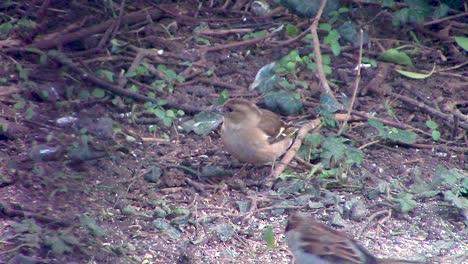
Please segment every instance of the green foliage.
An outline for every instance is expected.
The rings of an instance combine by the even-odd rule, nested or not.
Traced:
[[[328,31],[328,35],[324,38],[323,42],[326,44],[330,45],[331,48],[334,55],[337,56],[341,53],[341,46],[339,42],[340,37],[341,39],[340,33],[329,24],[320,24],[320,29]]]
[[[355,23],[351,21],[347,21],[344,23],[337,29],[342,39],[343,39],[353,44],[353,46],[358,47],[360,43],[360,34],[358,29]],[[367,44],[369,42],[369,38],[367,32],[363,32],[363,44]]]
[[[261,30],[263,31],[259,31],[246,34],[241,38],[244,40],[246,40],[256,38],[262,37],[266,36],[268,32],[265,30]]]
[[[106,236],[106,230],[98,225],[95,220],[86,215],[82,216],[81,215],[80,220],[81,224],[85,227],[90,231],[91,235],[98,237],[102,237]]]
[[[266,107],[274,111],[287,115],[294,114],[300,112],[303,106],[301,99],[301,93],[293,93],[282,90],[277,91],[272,91],[265,94],[264,100]]]
[[[300,17],[313,18],[316,14],[319,8],[321,1],[298,0],[280,0],[279,3],[284,6],[288,8],[292,12]],[[340,3],[338,0],[328,0],[325,6],[324,13],[328,14],[339,9]]]
[[[110,41],[111,45],[111,53],[114,54],[118,54],[122,53],[125,49],[126,44],[117,39],[113,39]]]
[[[136,215],[137,212],[135,208],[129,205],[127,205],[127,206],[121,209],[122,216],[123,215],[129,216],[132,215]]]
[[[96,71],[96,73],[97,75],[106,79],[111,82],[114,82],[114,73],[108,70],[102,69],[100,69]]]
[[[239,212],[244,213],[250,212],[249,211],[251,207],[251,201],[249,200],[240,200],[242,201],[237,201],[235,202],[238,208]]]
[[[308,178],[309,178],[320,170],[320,177],[323,178],[335,177],[340,175],[348,169],[355,165],[359,165],[363,160],[364,156],[361,150],[351,145],[350,140],[342,137],[337,137],[331,136],[324,138],[320,133],[313,133],[305,136],[301,147],[298,152],[298,156],[307,161],[312,161],[320,159],[320,163],[310,172]],[[334,168],[330,168],[331,159],[340,166]]]
[[[433,13],[432,7],[429,5],[428,1],[422,0],[406,0],[404,1],[407,5],[407,7],[402,8],[398,10],[394,13],[394,16],[392,21],[393,25],[398,26],[410,23],[419,23],[417,24],[423,23],[425,19],[430,17]]]
[[[163,108],[164,103],[166,102],[162,101],[159,103],[147,102],[144,104],[145,110],[146,113],[150,113],[155,115],[157,117],[162,121],[164,125],[168,127],[171,126],[173,121],[179,117],[184,116],[185,113],[181,110],[169,109],[167,110]]]
[[[262,93],[264,93],[268,91],[273,89],[276,84],[278,83],[280,78],[277,75],[275,70],[276,64],[275,62],[264,65],[257,73],[254,82],[249,86],[249,90],[253,90],[254,89],[259,88]]]
[[[228,100],[229,96],[229,94],[228,90],[224,89],[219,95],[216,101],[215,100],[215,105],[221,105]]]
[[[456,43],[466,51],[468,51],[468,37],[458,36],[453,37],[455,38]]]
[[[274,234],[272,225],[267,225],[265,229],[263,231],[263,237],[269,249],[274,249],[278,247],[276,242]]]
[[[11,225],[14,231],[15,235],[13,236],[16,241],[21,244],[23,250],[32,248],[37,249],[41,249],[41,245],[44,245],[52,254],[56,256],[61,255],[72,252],[72,246],[79,246],[78,240],[73,236],[65,232],[59,232],[46,230],[41,228],[37,225],[33,219],[25,219],[20,222],[14,223]]]
[[[91,93],[91,95],[97,98],[103,98],[105,95],[105,90],[99,88],[95,88]]]
[[[378,58],[378,60],[380,60],[406,66],[414,67],[414,66],[410,57],[404,52],[397,49],[390,49],[381,54]]]
[[[392,201],[398,203],[400,211],[403,213],[407,213],[416,208],[417,207],[417,203],[414,199],[413,195],[409,193],[402,192],[397,198],[393,198]]]
[[[149,64],[145,63],[142,63],[136,67],[134,71],[128,72],[126,73],[126,77],[131,77],[144,76],[150,76],[149,68]]]
[[[440,165],[438,165],[436,169],[435,176],[431,184],[430,185],[431,189],[436,189],[441,190],[444,196],[445,201],[451,202],[454,206],[461,210],[468,210],[468,200],[466,197],[468,194],[468,175],[466,171],[460,173],[453,169],[448,169]]]
[[[165,65],[159,64],[156,68],[160,74],[164,76],[163,80],[156,80],[150,85],[153,87],[158,90],[168,89],[171,93],[174,89],[174,85],[175,81],[180,83],[185,81],[184,77],[182,75],[178,75],[175,71],[169,68]]]
[[[436,128],[438,128],[438,124],[432,120],[428,120],[427,122],[426,120],[426,126],[431,129],[431,131],[432,137],[434,141],[438,141],[440,138],[441,134],[439,130]]]
[[[414,209],[417,205],[417,199],[424,199],[441,195],[443,195],[445,201],[450,203],[461,211],[468,209],[468,200],[466,197],[468,194],[468,175],[464,172],[458,172],[453,169],[448,169],[443,166],[439,165],[436,168],[435,174],[432,181],[428,184],[424,179],[421,179],[421,174],[420,169],[416,166],[414,178],[416,183],[412,186],[409,186],[400,192],[397,198],[391,200],[399,204],[399,207],[402,212],[406,213]],[[411,188],[412,193],[408,193],[407,188]]]
[[[319,133],[314,133],[310,134],[309,132],[304,138],[301,146],[297,154],[300,157],[305,160],[309,161],[317,159],[320,157],[321,149],[319,148],[322,143],[324,142],[325,138]]]
[[[298,50],[292,50],[289,54],[283,57],[275,64],[275,68],[274,69],[276,73],[286,72],[292,74],[296,75],[296,69],[297,63],[303,62],[302,61],[302,59],[300,55]]]
[[[48,248],[49,248],[51,253],[56,256],[58,256],[62,255],[66,253],[70,253],[73,251],[72,248],[67,245],[67,243],[59,236],[55,235],[53,236],[46,236],[44,239],[44,245]]]
[[[230,240],[235,234],[236,233],[231,223],[220,223],[210,230],[216,234],[221,241],[226,242]]]
[[[222,116],[213,112],[209,111],[202,111],[194,116],[194,118],[182,124],[182,127],[184,130],[189,132],[192,131],[199,135],[205,136],[218,127],[222,121]]]
[[[204,44],[209,46],[210,44],[211,46],[211,42],[207,39],[202,37],[195,37],[195,41],[198,43]]]
[[[425,79],[431,77],[435,70],[435,67],[433,67],[432,71],[426,74],[415,72],[408,71],[397,69],[395,69],[395,71],[404,76],[409,78],[416,79]]]
[[[322,162],[325,166],[329,166],[332,158],[337,162],[342,163],[345,169],[349,168],[353,165],[359,165],[362,161],[364,157],[361,150],[349,144],[350,140],[345,138],[329,136],[324,141],[322,144],[322,151],[320,155]]]
[[[372,118],[368,120],[369,125],[370,125],[378,130],[379,134],[379,136],[383,139],[388,139],[394,141],[401,142],[407,144],[411,144],[415,143],[417,136],[417,134],[413,132],[409,131],[402,130],[392,127],[385,126],[383,123],[375,119]]]
[[[19,63],[15,63],[16,69],[18,73],[19,78],[24,81],[27,82],[29,79],[29,75],[28,77],[29,71],[29,69],[25,68],[20,64]]]
[[[287,24],[286,27],[286,32],[289,37],[294,37],[298,35],[299,35],[299,30],[296,26],[291,24]]]
[[[34,103],[30,102],[27,102],[24,98],[19,95],[14,95],[13,97],[16,101],[16,102],[13,107],[16,111],[26,110],[24,111],[24,115],[25,119],[30,120],[32,120],[35,115],[35,109],[37,109],[37,107]]]
[[[31,31],[36,29],[37,25],[37,23],[30,19],[26,18],[22,18],[18,19],[14,17],[10,17],[5,15],[5,16],[0,17],[0,18],[4,18],[4,20],[8,20],[0,25],[0,33],[3,34],[8,34],[14,31],[20,34],[26,34]],[[8,5],[8,1],[7,3],[3,3],[0,5]],[[1,11],[3,9],[1,8],[0,8]]]

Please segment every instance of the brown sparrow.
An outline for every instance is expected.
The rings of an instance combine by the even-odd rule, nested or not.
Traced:
[[[385,259],[380,259],[375,257],[353,239],[349,238],[346,234],[333,229],[324,224],[317,221],[312,218],[299,213],[295,213],[289,216],[285,232],[286,241],[289,248],[293,254],[295,259],[298,264],[387,264],[422,263],[424,262],[415,262],[403,260]]]
[[[268,110],[260,108],[246,99],[229,99],[223,106],[222,113],[224,117],[224,121],[221,131],[221,139],[227,151],[239,161],[254,164],[264,164],[269,162],[273,162],[285,152],[293,142],[293,135],[296,129],[288,126],[282,121],[278,115]]]

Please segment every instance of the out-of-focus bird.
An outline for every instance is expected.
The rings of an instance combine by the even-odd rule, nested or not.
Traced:
[[[384,259],[376,258],[363,247],[353,239],[349,238],[345,233],[337,231],[318,221],[301,213],[294,213],[289,216],[285,232],[286,241],[289,248],[293,254],[297,264],[389,264],[426,263],[424,262],[417,262],[404,260],[388,259]]]
[[[221,139],[227,151],[238,160],[242,162],[254,164],[264,164],[269,162],[273,162],[287,150],[293,141],[293,135],[297,129],[288,126],[282,121],[278,115],[268,110],[260,108],[248,100],[242,99],[229,99],[222,107],[222,112],[224,119],[221,131]]]

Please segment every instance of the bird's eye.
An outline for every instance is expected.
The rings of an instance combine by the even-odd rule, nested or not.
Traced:
[[[233,108],[229,107],[226,108],[227,112],[229,112],[230,113],[234,111]]]

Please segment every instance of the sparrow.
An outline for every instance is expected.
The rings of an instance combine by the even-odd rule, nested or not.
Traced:
[[[225,148],[233,157],[242,162],[254,164],[264,164],[269,162],[273,162],[284,153],[285,153],[292,143],[294,134],[296,129],[287,125],[281,120],[280,116],[268,110],[259,108],[253,103],[247,100],[237,98],[226,101],[222,107],[221,113],[223,114],[224,119],[221,131],[221,140]]]
[[[335,230],[322,223],[319,222],[312,218],[299,213],[294,213],[289,216],[285,232],[286,242],[294,257],[297,264],[392,264],[415,263],[425,263],[423,262],[418,262],[402,260],[376,258],[362,246],[353,239],[349,238],[345,233]]]

